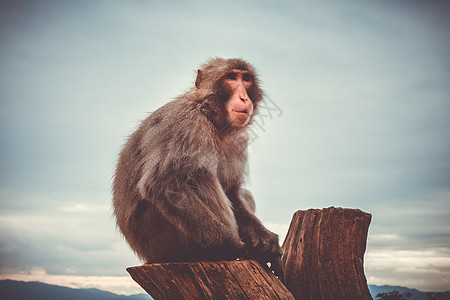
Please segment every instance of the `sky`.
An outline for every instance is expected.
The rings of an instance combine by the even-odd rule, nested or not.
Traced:
[[[247,185],[255,197],[258,217],[283,240],[294,211],[312,208],[339,207],[356,208],[372,214],[364,265],[368,284],[399,285],[426,291],[450,290],[450,54],[450,3],[446,1],[343,0],[339,1],[272,0],[250,1],[131,1],[0,0],[0,279],[36,280],[75,287],[94,287],[122,294],[143,293],[142,289],[130,279],[125,269],[142,263],[132,252],[116,228],[111,208],[111,185],[118,153],[128,137],[148,114],[185,92],[193,85],[197,68],[211,57],[244,58],[256,67],[266,94],[266,103],[252,129],[252,142],[249,147],[250,169]]]

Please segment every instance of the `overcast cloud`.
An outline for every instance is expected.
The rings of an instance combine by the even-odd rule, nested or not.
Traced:
[[[254,64],[261,77],[271,111],[263,108],[250,150],[250,177],[248,185],[257,200],[257,216],[283,238],[295,210],[335,206],[357,208],[373,214],[365,260],[365,270],[369,284],[401,285],[424,290],[450,290],[450,43],[449,32],[450,6],[447,1],[226,1],[10,1],[0,3],[0,277],[43,281],[71,286],[96,287],[122,293],[142,292],[126,275],[125,268],[140,263],[119,235],[111,217],[111,182],[118,153],[126,138],[149,113],[188,89],[194,82],[196,68],[210,57],[242,57]]]

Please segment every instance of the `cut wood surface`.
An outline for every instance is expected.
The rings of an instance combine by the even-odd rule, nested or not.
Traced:
[[[132,278],[150,295],[156,300],[165,299],[266,299],[295,299],[287,289],[267,268],[262,266],[257,262],[253,260],[235,260],[233,261],[203,262],[175,263],[161,263],[145,264],[141,266],[133,267],[127,269]]]
[[[363,266],[363,262],[369,225],[371,220],[371,215],[356,209],[347,209],[330,207],[322,210],[314,209],[303,211],[297,211],[294,215],[287,235],[282,247],[283,251],[282,259],[285,265],[285,285],[290,290],[297,300],[359,300],[372,299],[368,288]]]

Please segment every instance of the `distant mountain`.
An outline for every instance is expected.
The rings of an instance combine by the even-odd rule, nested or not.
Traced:
[[[413,295],[408,299],[411,300],[427,300],[426,295],[426,293],[415,289],[405,288],[407,287],[394,286],[382,285],[384,286],[370,285],[368,286],[373,299],[376,299],[376,295],[380,293],[388,293],[393,291],[397,291],[402,294],[406,293],[407,292],[411,293]]]
[[[399,286],[391,286],[385,285],[383,286],[369,285],[369,290],[373,298],[376,299],[376,295],[380,293],[388,293],[393,291],[397,291],[401,294],[405,294],[407,292],[411,293],[411,297],[407,300],[427,300],[427,294],[431,294],[435,297],[431,299],[444,300],[450,300],[450,291],[438,293],[433,292],[429,293],[425,292],[422,292],[418,290]]]
[[[8,280],[0,281],[0,300],[58,300],[137,300],[151,300],[152,298],[146,294],[140,294],[128,296],[120,295],[96,289],[75,289],[59,286],[46,284],[38,282],[27,282]]]
[[[68,300],[151,300],[152,298],[146,294],[141,294],[126,296],[112,293],[96,289],[74,289],[66,287],[46,284],[38,282],[27,282],[8,280],[0,281],[0,300],[63,300],[61,299]],[[397,286],[383,286],[369,285],[369,290],[373,298],[376,299],[376,295],[380,293],[388,293],[393,291],[397,291],[402,294],[408,292],[413,295],[408,300],[427,300],[426,293],[413,289]],[[450,292],[443,298],[437,298],[440,299],[450,299],[447,295],[450,296]]]

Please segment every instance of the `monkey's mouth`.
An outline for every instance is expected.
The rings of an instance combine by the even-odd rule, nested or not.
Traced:
[[[232,109],[230,117],[231,119],[232,124],[237,125],[235,126],[241,127],[247,125],[250,120],[252,116],[252,110],[242,109]]]
[[[247,114],[249,114],[249,112],[245,110],[233,110],[233,112]]]

